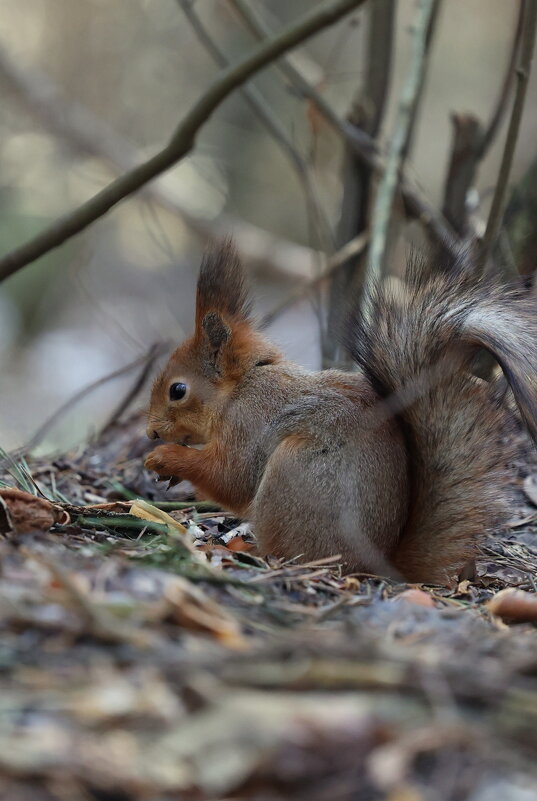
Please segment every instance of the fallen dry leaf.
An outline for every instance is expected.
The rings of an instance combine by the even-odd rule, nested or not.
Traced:
[[[164,511],[141,499],[133,500],[130,510],[130,514],[138,518],[170,526],[183,535],[187,533],[187,529],[180,523]]]
[[[418,606],[426,607],[430,608],[435,606],[434,601],[428,593],[422,590],[416,588],[412,588],[404,591],[395,597],[396,598]]]
[[[240,631],[240,627],[237,621],[210,598],[198,587],[180,576],[175,576],[167,582],[164,593],[165,598],[170,604],[171,617],[181,626],[190,630],[210,635],[215,637],[229,647],[240,649],[245,648],[245,641]]]
[[[495,594],[491,600],[487,603],[487,607],[491,613],[503,619],[520,622],[528,622],[537,621],[537,594],[510,587],[502,590]]]
[[[248,542],[241,536],[236,536],[228,542],[226,547],[230,550],[234,552],[245,552],[247,553],[256,550],[256,546],[252,542]]]
[[[41,531],[47,531],[55,524],[67,525],[70,521],[69,514],[63,509],[47,500],[15,488],[2,488],[0,492],[0,497],[4,511],[2,521],[6,529],[1,533],[27,533]]]

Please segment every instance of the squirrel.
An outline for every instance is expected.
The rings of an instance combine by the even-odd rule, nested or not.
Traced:
[[[471,371],[477,355],[486,349],[499,364],[531,436],[537,440],[537,322],[531,293],[507,288],[496,280],[476,279],[463,261],[457,270],[432,273],[415,266],[398,293],[386,281],[368,293],[367,314],[356,308],[350,312],[345,341],[358,368],[355,373],[329,369],[312,373],[289,361],[253,325],[243,269],[231,239],[204,257],[198,280],[194,335],[175,351],[153,385],[148,416],[147,436],[165,441],[149,454],[144,465],[161,479],[189,480],[199,493],[239,517],[251,520],[260,553],[311,561],[339,554],[345,571],[381,575],[416,583],[451,584],[474,557],[483,534],[506,520],[506,471],[511,456],[508,443],[513,414],[493,383],[477,378]]]

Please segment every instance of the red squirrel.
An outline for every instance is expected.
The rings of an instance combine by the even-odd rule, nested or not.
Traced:
[[[362,572],[433,584],[450,584],[475,553],[481,536],[505,518],[506,466],[510,457],[506,434],[511,414],[491,384],[474,376],[470,370],[477,353],[485,349],[494,356],[510,386],[522,416],[534,438],[537,434],[537,331],[532,296],[471,275],[463,270],[432,274],[416,270],[399,293],[383,284],[370,294],[365,316],[356,309],[349,318],[347,344],[359,370],[349,373],[333,370],[310,372],[289,361],[253,326],[243,270],[230,240],[204,258],[198,281],[194,335],[174,352],[153,387],[148,418],[148,437],[166,441],[150,453],[144,464],[161,478],[189,479],[198,492],[240,517],[250,519],[261,553],[308,561],[339,554],[346,572]]]

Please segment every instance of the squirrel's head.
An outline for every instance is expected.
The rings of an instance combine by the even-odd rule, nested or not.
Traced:
[[[258,365],[274,363],[282,359],[277,349],[255,331],[249,318],[249,304],[244,275],[238,255],[231,240],[226,240],[218,249],[206,255],[202,263],[197,286],[195,333],[172,354],[165,368],[155,381],[152,392],[148,417],[147,433],[150,438],[185,444],[201,444],[208,441],[228,398],[247,373]]]

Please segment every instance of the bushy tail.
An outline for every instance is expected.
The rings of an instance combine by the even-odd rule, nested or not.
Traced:
[[[504,513],[505,469],[510,456],[506,440],[506,424],[510,416],[490,384],[471,375],[470,364],[482,347],[497,360],[512,390],[522,416],[533,437],[537,440],[537,304],[529,292],[470,277],[462,272],[432,276],[415,264],[401,289],[383,286],[371,293],[367,317],[354,314],[349,327],[349,345],[352,355],[399,418],[407,439],[411,468],[411,506],[406,526],[393,559],[395,568],[408,580],[435,583],[451,582],[474,552],[480,536],[503,518]]]

